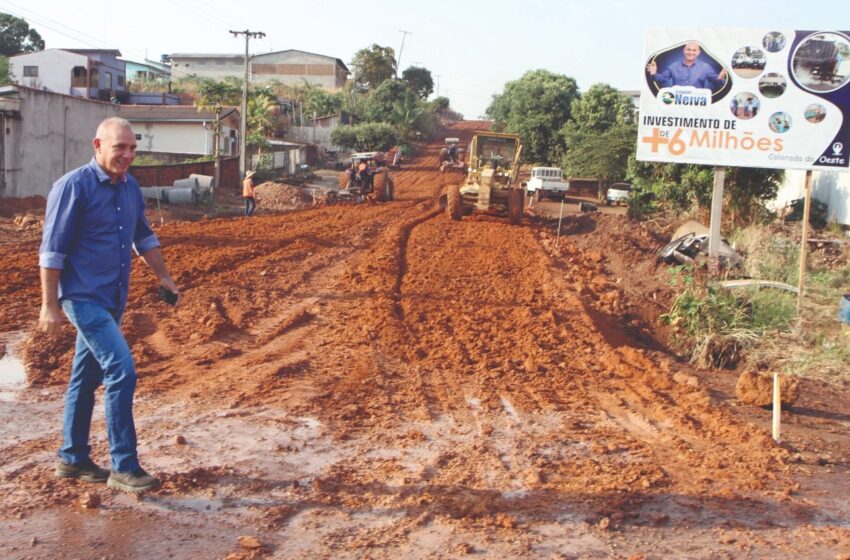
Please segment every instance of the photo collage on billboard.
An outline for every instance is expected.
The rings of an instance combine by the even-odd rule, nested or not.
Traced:
[[[652,29],[647,32],[639,115],[638,159],[714,165],[783,168],[848,168],[849,132],[845,123],[850,122],[850,34],[840,31],[758,30],[754,29]]]

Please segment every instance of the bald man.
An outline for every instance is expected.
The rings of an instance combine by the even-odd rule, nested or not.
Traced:
[[[692,41],[686,44],[683,50],[683,59],[678,62],[671,64],[661,72],[657,72],[657,66],[654,60],[647,65],[646,70],[661,87],[686,86],[709,89],[713,91],[725,83],[727,79],[727,72],[724,68],[718,74],[709,63],[698,60],[701,50],[699,43]]]
[[[127,172],[135,157],[136,141],[132,128],[126,120],[110,117],[99,124],[93,141],[94,157],[89,163],[64,175],[53,186],[48,196],[39,260],[42,292],[39,328],[51,336],[56,336],[62,323],[62,311],[77,330],[75,354],[65,401],[63,439],[55,472],[57,476],[95,482],[107,482],[107,486],[134,493],[157,488],[160,482],[142,469],[138,461],[136,436],[132,411],[136,377],[135,365],[128,345],[120,329],[121,318],[126,307],[133,249],[155,273],[163,288],[179,296],[179,291],[164,262],[159,243],[144,214],[144,201],[137,182]],[[89,433],[96,388],[104,384],[105,413],[112,471],[101,468],[90,458]]]

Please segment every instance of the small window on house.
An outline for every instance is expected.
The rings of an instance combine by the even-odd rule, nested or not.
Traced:
[[[38,66],[24,66],[23,69],[23,77],[38,77]]]
[[[117,80],[117,85],[120,87],[124,87],[125,83],[125,77],[122,75],[118,75]]]
[[[140,134],[135,134],[135,139],[138,140],[142,140],[142,135]]]
[[[104,84],[105,89],[112,89],[112,73],[110,72],[106,72],[105,75],[105,86]]]

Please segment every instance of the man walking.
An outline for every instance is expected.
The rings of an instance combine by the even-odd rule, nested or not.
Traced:
[[[144,203],[138,184],[127,172],[135,157],[136,141],[130,124],[125,119],[109,118],[100,123],[92,143],[95,155],[89,163],[66,174],[54,184],[48,196],[43,235],[39,256],[42,293],[39,327],[50,336],[57,334],[62,322],[60,308],[77,330],[75,354],[65,402],[63,440],[55,475],[95,482],[107,482],[108,486],[130,492],[140,492],[158,487],[160,481],[140,468],[132,409],[136,377],[135,365],[128,345],[120,329],[120,322],[127,302],[132,247],[160,279],[161,287],[175,294],[179,304],[179,290],[167,270],[157,238],[144,215]],[[104,386],[105,414],[111,459],[112,473],[98,466],[90,458],[89,434],[95,391],[102,382]]]

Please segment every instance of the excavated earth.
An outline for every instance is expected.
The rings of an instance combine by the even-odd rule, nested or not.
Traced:
[[[850,558],[849,410],[848,387],[806,384],[799,402],[782,415],[787,430],[781,445],[770,439],[768,411],[735,403],[733,378],[728,374],[692,369],[668,352],[654,325],[669,292],[664,272],[651,253],[657,240],[646,227],[619,216],[570,216],[558,238],[548,218],[531,216],[515,227],[499,216],[476,214],[455,223],[439,208],[439,193],[461,175],[438,173],[436,144],[394,174],[396,201],[325,205],[241,217],[155,222],[170,267],[186,298],[176,309],[157,301],[153,274],[136,264],[124,328],[136,357],[140,377],[135,410],[143,466],[165,479],[162,489],[136,498],[94,484],[53,478],[64,391],[72,353],[73,329],[52,342],[37,333],[39,208],[29,200],[0,214],[4,235],[0,248],[0,339],[27,365],[26,383],[0,395],[0,558],[492,558],[616,558],[626,559],[713,558]],[[93,458],[107,465],[108,453],[100,398],[92,431]],[[464,122],[446,133],[466,140],[481,123]]]

